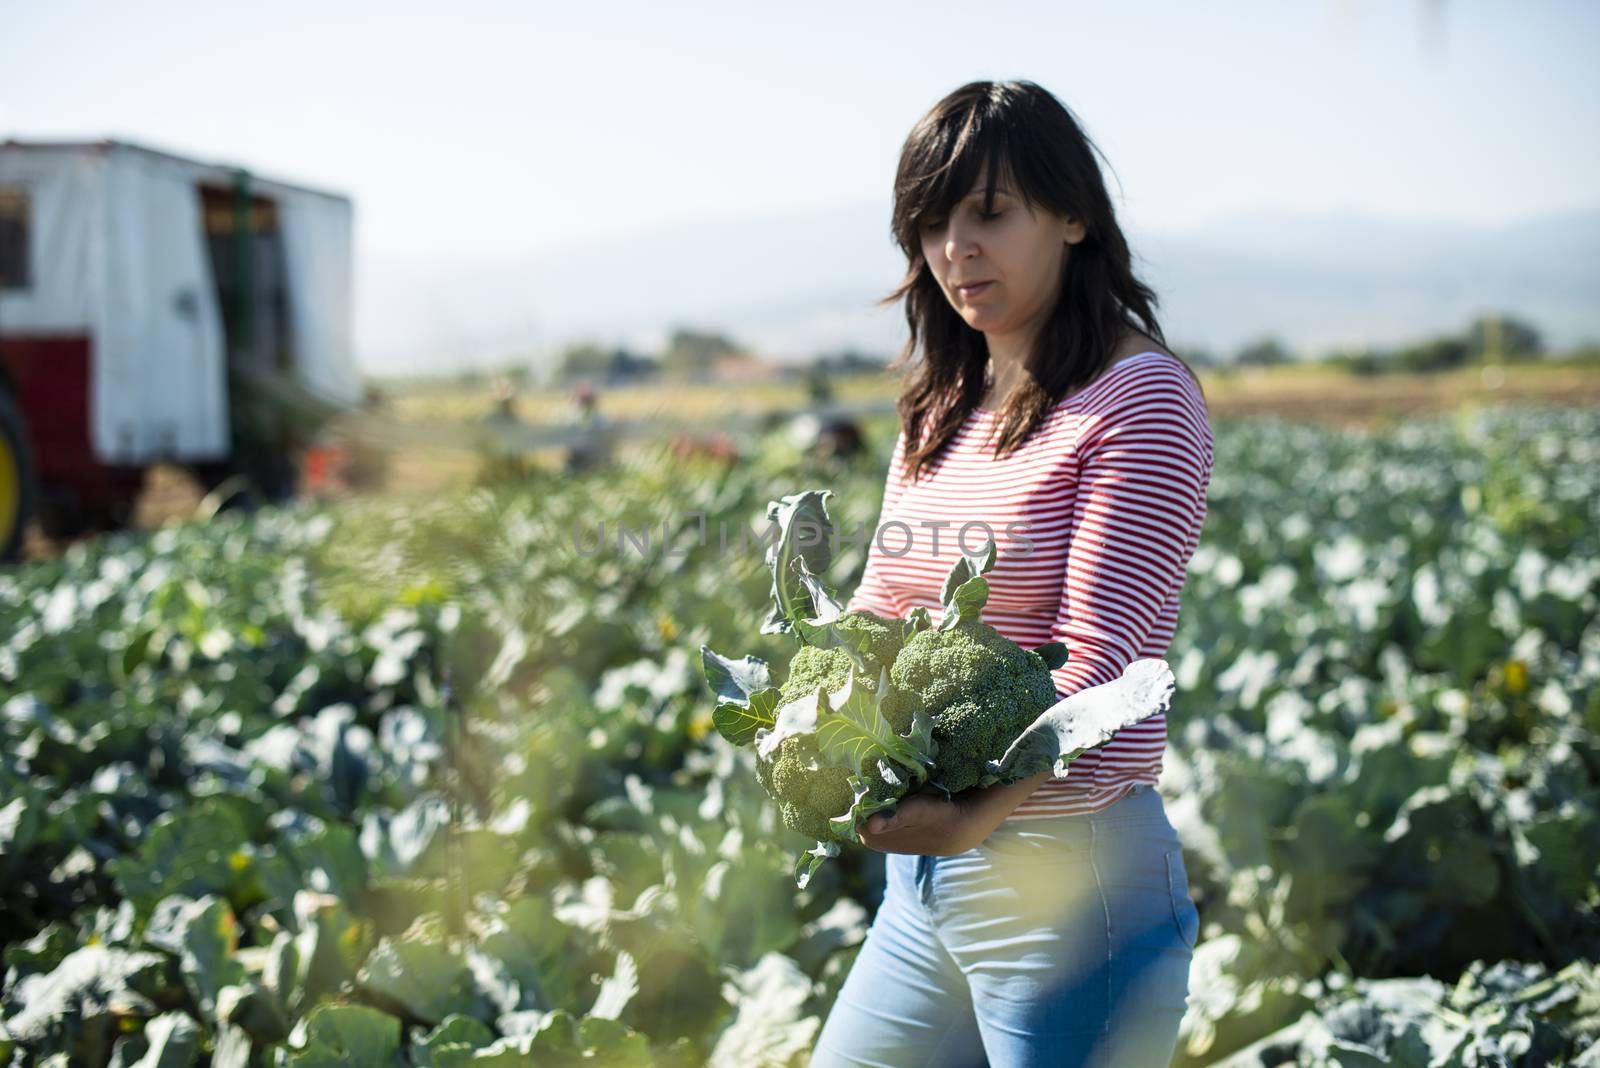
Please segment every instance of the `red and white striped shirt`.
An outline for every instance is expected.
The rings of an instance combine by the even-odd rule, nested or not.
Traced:
[[[1001,459],[983,439],[999,414],[979,407],[916,483],[905,481],[903,429],[894,446],[879,518],[861,582],[846,607],[902,618],[919,605],[941,619],[941,585],[959,555],[956,537],[967,523],[966,549],[979,550],[991,530],[998,549],[982,619],[1026,649],[1057,640],[1067,645],[1069,661],[1054,673],[1060,697],[1118,678],[1131,659],[1165,656],[1177,624],[1180,591],[1204,521],[1214,444],[1202,395],[1181,362],[1163,353],[1147,351],[1115,363],[1101,378],[1059,402],[1019,450]],[[1139,783],[1157,783],[1166,741],[1166,716],[1160,715],[1131,726],[1073,761],[1065,779],[1044,781],[1008,818],[1027,819],[1089,812],[1108,807]]]

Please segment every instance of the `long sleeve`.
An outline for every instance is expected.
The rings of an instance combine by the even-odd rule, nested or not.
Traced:
[[[888,554],[868,544],[861,582],[846,607],[900,617],[920,606],[939,619],[943,583],[954,560],[953,540],[968,523],[984,524],[1001,543],[982,619],[1025,649],[1059,640],[1068,650],[1068,662],[1052,675],[1060,697],[1116,679],[1133,659],[1165,656],[1177,625],[1182,585],[1203,524],[1212,463],[1212,437],[1203,396],[1183,363],[1164,352],[1150,351],[1123,359],[1086,387],[1057,403],[1019,448],[997,456],[992,436],[999,413],[975,410],[947,442],[925,477],[908,482],[904,469],[905,440],[896,441],[877,525],[903,523],[913,536],[891,530]],[[1100,810],[1138,784],[1157,784],[1166,743],[1166,716],[1152,716],[1074,759],[1065,779],[1044,781],[1007,819],[1035,819]],[[1013,523],[1026,532],[1032,551],[1013,541]]]
[[[1069,662],[1054,673],[1061,697],[1116,679],[1132,659],[1163,653],[1176,621],[1176,602],[1204,520],[1212,463],[1212,436],[1201,395],[1182,369],[1177,366],[1127,382],[1128,388],[1114,393],[1080,442],[1079,474],[1068,537],[1068,560],[1059,608],[1050,637],[1067,645]],[[1154,635],[1157,652],[1146,653],[1159,621],[1162,632]]]
[[[862,579],[846,605],[847,611],[870,611],[886,617],[899,617],[901,613],[893,595],[885,583],[882,555],[877,545],[876,532],[903,492],[902,472],[905,445],[903,429],[896,439],[886,477],[884,491],[878,516],[873,525],[866,533],[868,540],[867,555]]]

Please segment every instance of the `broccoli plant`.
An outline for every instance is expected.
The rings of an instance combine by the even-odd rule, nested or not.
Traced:
[[[1165,660],[1143,659],[1131,662],[1120,678],[1060,699],[1051,673],[1068,662],[1068,649],[1058,641],[1027,651],[981,620],[988,594],[987,574],[997,561],[992,537],[976,552],[964,552],[948,574],[941,591],[943,611],[937,627],[923,608],[915,609],[907,625],[915,632],[906,640],[891,669],[892,701],[908,703],[930,717],[939,760],[928,786],[951,795],[975,787],[1009,783],[1049,770],[1062,777],[1071,761],[1087,749],[1103,743],[1122,728],[1168,708],[1175,681]]]
[[[950,795],[980,784],[988,769],[1035,720],[1059,700],[1052,671],[1066,663],[1067,651],[1061,643],[1051,643],[1036,650],[1025,650],[980,619],[989,592],[985,575],[995,563],[995,544],[991,538],[978,553],[964,553],[947,577],[942,592],[944,611],[938,627],[929,626],[925,612],[913,621],[916,629],[895,660],[889,678],[897,692],[893,700],[922,710],[930,716],[940,755],[932,785]]]
[[[796,875],[802,889],[820,862],[837,854],[840,842],[859,842],[858,826],[871,814],[888,807],[927,778],[935,752],[928,718],[892,693],[888,673],[910,628],[906,623],[867,612],[848,612],[817,574],[831,563],[827,491],[809,491],[769,503],[768,516],[779,524],[779,537],[766,556],[773,575],[773,609],[761,627],[763,633],[790,633],[802,644],[790,659],[783,687],[774,687],[768,664],[752,656],[733,661],[702,645],[704,671],[719,700],[712,722],[725,739],[737,745],[756,745],[758,779],[777,803],[785,826],[817,839],[817,846],[800,857]]]
[[[980,619],[997,553],[992,537],[978,553],[963,553],[944,580],[940,623],[920,606],[901,621],[866,612],[847,612],[819,576],[831,563],[827,491],[807,491],[769,503],[768,517],[779,524],[779,537],[768,553],[774,608],[762,625],[762,633],[789,633],[799,641],[782,686],[774,686],[768,664],[750,655],[735,661],[701,646],[705,675],[719,699],[712,722],[728,742],[756,747],[758,778],[777,803],[785,826],[817,839],[817,846],[800,857],[795,874],[802,889],[819,863],[838,853],[841,842],[859,842],[859,827],[872,813],[891,807],[910,793],[933,789],[947,796],[972,788],[1011,782],[1049,770],[1061,777],[1071,760],[1124,727],[1168,708],[1174,676],[1164,660],[1134,660],[1120,678],[1059,701],[1052,672],[1067,662],[1068,650],[1059,642],[1026,651]]]

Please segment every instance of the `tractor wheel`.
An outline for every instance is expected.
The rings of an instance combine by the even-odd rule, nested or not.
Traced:
[[[0,561],[12,561],[20,556],[27,525],[33,517],[37,499],[36,476],[21,414],[12,395],[0,390]]]

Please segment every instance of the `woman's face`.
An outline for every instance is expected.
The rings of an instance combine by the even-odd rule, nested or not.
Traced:
[[[920,222],[923,258],[955,311],[973,328],[992,336],[1029,335],[1047,318],[1059,294],[1062,270],[1070,246],[1084,240],[1083,224],[1041,209],[1030,209],[1007,180],[997,182],[991,215],[983,213],[985,189],[981,183],[969,190],[946,217],[926,217]]]

